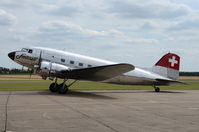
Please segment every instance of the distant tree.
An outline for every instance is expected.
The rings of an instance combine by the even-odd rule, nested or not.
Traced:
[[[28,70],[16,69],[17,68],[10,69],[2,67],[0,67],[0,74],[26,74],[31,72],[27,69]]]
[[[180,76],[199,76],[199,72],[180,72]]]

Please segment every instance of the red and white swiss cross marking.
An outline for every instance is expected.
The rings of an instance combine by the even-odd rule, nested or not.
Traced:
[[[176,56],[172,56],[172,58],[169,58],[169,63],[171,63],[171,67],[174,67],[176,63],[177,65],[178,63],[177,59],[176,61]]]
[[[169,53],[165,55],[154,65],[159,66],[169,68],[176,70],[179,70],[180,66],[180,57],[178,55],[171,53]]]

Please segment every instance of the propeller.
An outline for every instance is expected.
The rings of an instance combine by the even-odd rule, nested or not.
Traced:
[[[30,70],[30,80],[32,75],[32,74],[36,72],[36,71],[40,69],[42,60],[42,51],[41,49],[40,54],[38,60],[38,64],[36,65],[36,69],[34,69],[34,68]],[[28,68],[28,70],[29,70],[29,69]]]
[[[34,69],[28,69],[29,72],[30,70],[30,75],[29,79],[31,79],[31,77],[34,71]]]
[[[42,67],[41,66],[42,56],[42,51],[41,49],[38,61],[38,68]]]
[[[36,68],[34,72],[38,71],[39,69],[40,71],[42,59],[42,51],[41,49],[40,54],[38,60],[38,65],[37,63]]]

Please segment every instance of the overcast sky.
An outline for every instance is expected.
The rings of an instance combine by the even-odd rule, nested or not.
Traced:
[[[67,51],[118,62],[126,62],[143,67],[152,67],[166,52],[174,52],[181,56],[181,71],[199,71],[199,0],[0,0],[0,66],[12,68],[14,67],[21,68],[7,57],[7,53],[27,46],[38,46],[54,48]]]

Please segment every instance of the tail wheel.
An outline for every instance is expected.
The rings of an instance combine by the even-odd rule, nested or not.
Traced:
[[[53,83],[49,86],[49,90],[52,92],[57,92],[59,89],[59,85],[57,83]]]
[[[59,88],[58,93],[61,94],[66,94],[68,91],[68,86],[65,84],[63,83],[59,85]]]

